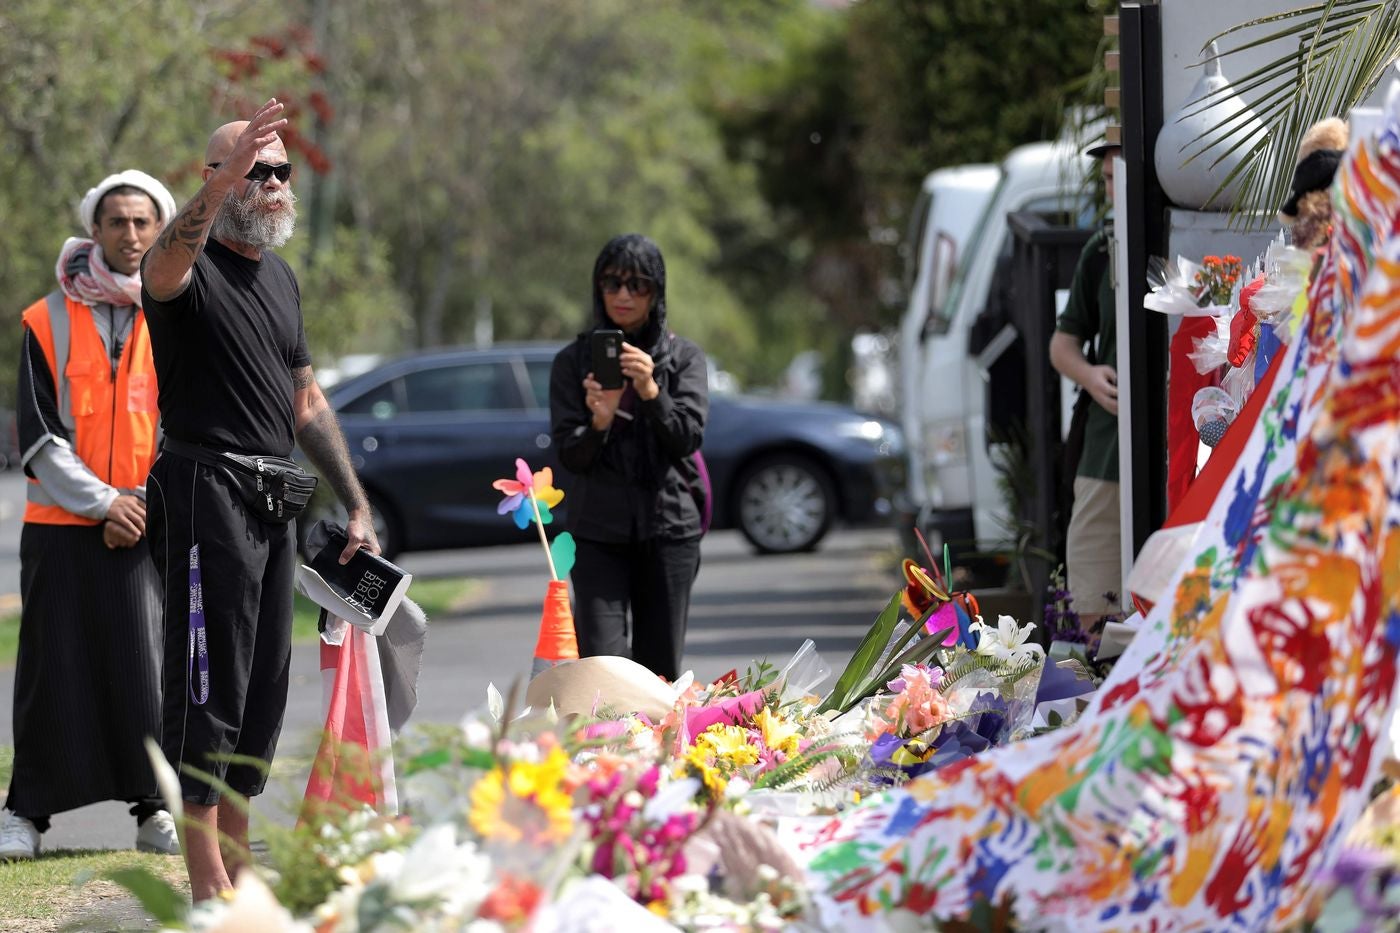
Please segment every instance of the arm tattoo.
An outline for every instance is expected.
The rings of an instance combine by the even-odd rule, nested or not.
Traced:
[[[340,500],[349,511],[368,507],[367,497],[351,464],[347,445],[335,415],[329,407],[325,407],[297,432],[297,441]]]
[[[299,391],[307,388],[312,384],[313,378],[312,368],[309,365],[291,370],[291,374],[295,391]]]
[[[212,205],[202,189],[175,216],[158,237],[155,249],[183,254],[191,264],[202,250],[218,206]]]

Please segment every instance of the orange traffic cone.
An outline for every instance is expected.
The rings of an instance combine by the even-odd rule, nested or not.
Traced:
[[[539,635],[535,649],[532,670],[532,677],[562,661],[579,659],[579,652],[566,579],[549,581],[543,609]]]

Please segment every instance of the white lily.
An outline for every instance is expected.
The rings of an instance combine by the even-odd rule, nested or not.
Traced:
[[[647,822],[658,825],[663,823],[672,816],[688,808],[700,787],[700,781],[693,777],[674,780],[662,786],[650,800],[643,806],[643,817]]]
[[[455,828],[452,824],[440,824],[425,831],[404,856],[390,885],[392,900],[403,903],[444,902],[449,913],[460,915],[476,908],[491,890],[486,883],[491,871],[491,861],[470,842],[457,843]]]
[[[1001,615],[995,628],[979,620],[974,626],[980,635],[976,654],[993,657],[1005,663],[1018,664],[1028,661],[1044,658],[1044,650],[1040,645],[1026,642],[1036,627],[1031,623],[1021,626],[1011,616]]]

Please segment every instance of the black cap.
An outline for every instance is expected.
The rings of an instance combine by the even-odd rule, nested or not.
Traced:
[[[1095,144],[1084,151],[1084,155],[1092,159],[1101,159],[1107,156],[1112,150],[1121,149],[1121,144],[1117,143],[1110,143],[1105,141]]]
[[[1297,217],[1299,200],[1311,192],[1325,190],[1330,187],[1344,151],[1335,149],[1320,149],[1314,151],[1298,163],[1293,176],[1290,197],[1280,209],[1280,213],[1288,217]]]

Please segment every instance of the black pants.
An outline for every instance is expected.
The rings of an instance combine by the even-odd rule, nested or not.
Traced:
[[[680,674],[691,591],[700,563],[700,541],[695,538],[683,540],[653,540],[619,544],[577,539],[576,563],[571,574],[576,598],[576,625],[581,657],[608,655],[628,657],[658,674],[674,681]],[[629,651],[629,608],[631,617],[631,645]]]
[[[165,593],[162,749],[179,774],[185,800],[206,806],[219,802],[219,790],[184,769],[191,766],[215,777],[246,798],[262,792],[282,725],[288,695],[295,546],[293,525],[265,523],[247,511],[228,479],[211,467],[165,452],[153,464],[148,483],[148,538]],[[198,703],[199,675],[192,672],[190,620],[191,545],[198,543],[209,673],[207,700]],[[264,764],[230,763],[230,755],[255,759]]]

